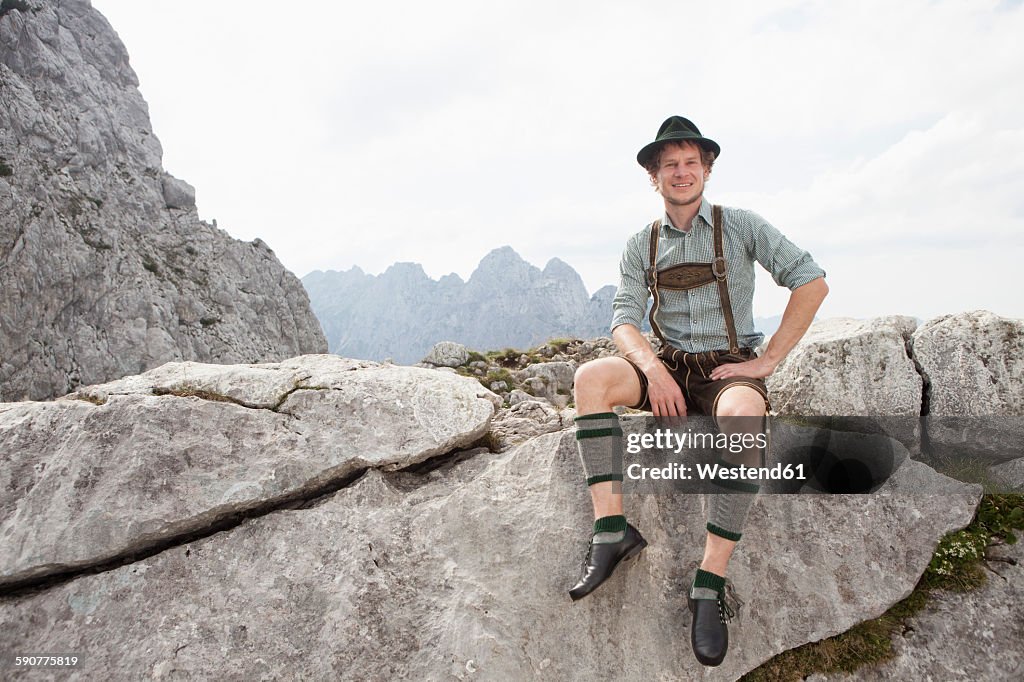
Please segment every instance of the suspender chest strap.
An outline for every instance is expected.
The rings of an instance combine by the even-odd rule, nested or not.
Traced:
[[[713,224],[714,258],[711,263],[683,263],[658,271],[657,266],[661,220],[656,220],[651,224],[650,233],[649,264],[646,278],[653,300],[649,318],[652,329],[665,348],[669,345],[656,321],[657,312],[660,308],[660,289],[677,290],[687,290],[717,282],[722,309],[731,353],[738,353],[739,349],[731,303],[727,282],[727,265],[724,253],[723,219],[721,206],[715,205],[713,209]]]

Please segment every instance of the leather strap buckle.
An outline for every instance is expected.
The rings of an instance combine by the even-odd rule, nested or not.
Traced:
[[[713,273],[716,279],[721,280],[726,279],[726,259],[722,256],[716,256],[711,263]]]

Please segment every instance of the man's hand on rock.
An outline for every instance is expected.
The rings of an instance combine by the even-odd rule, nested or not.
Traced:
[[[724,364],[714,368],[709,376],[715,380],[719,380],[734,377],[744,377],[756,379],[764,378],[772,374],[776,366],[763,357],[758,357],[751,360],[739,363],[734,363]]]

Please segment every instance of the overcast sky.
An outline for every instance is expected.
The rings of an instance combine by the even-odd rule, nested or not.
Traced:
[[[125,42],[163,148],[165,169],[196,186],[199,215],[240,239],[262,238],[300,278],[315,269],[382,271],[396,261],[417,261],[435,278],[454,271],[466,279],[486,252],[507,243],[538,267],[557,256],[579,270],[590,291],[616,281],[618,261],[625,239],[664,210],[634,157],[669,114],[686,115],[723,148],[705,195],[714,202],[755,210],[805,249],[827,270],[831,293],[819,316],[935,315],[979,308],[1024,318],[1024,89],[1024,11],[1019,0],[802,2],[793,0],[718,2],[436,2],[426,3],[92,0]],[[762,317],[782,312],[788,292],[760,277],[755,312]]]

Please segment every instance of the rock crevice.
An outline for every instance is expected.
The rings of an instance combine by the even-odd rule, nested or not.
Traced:
[[[24,588],[56,576],[66,577],[166,549],[191,536],[203,535],[287,505],[301,504],[335,490],[372,468],[392,471],[474,446],[487,434],[494,409],[492,399],[474,380],[417,368],[394,367],[327,356],[303,356],[283,363],[235,366],[170,363],[144,374],[81,390],[73,398],[50,403],[0,403],[0,485],[9,493],[0,504],[0,589]]]

